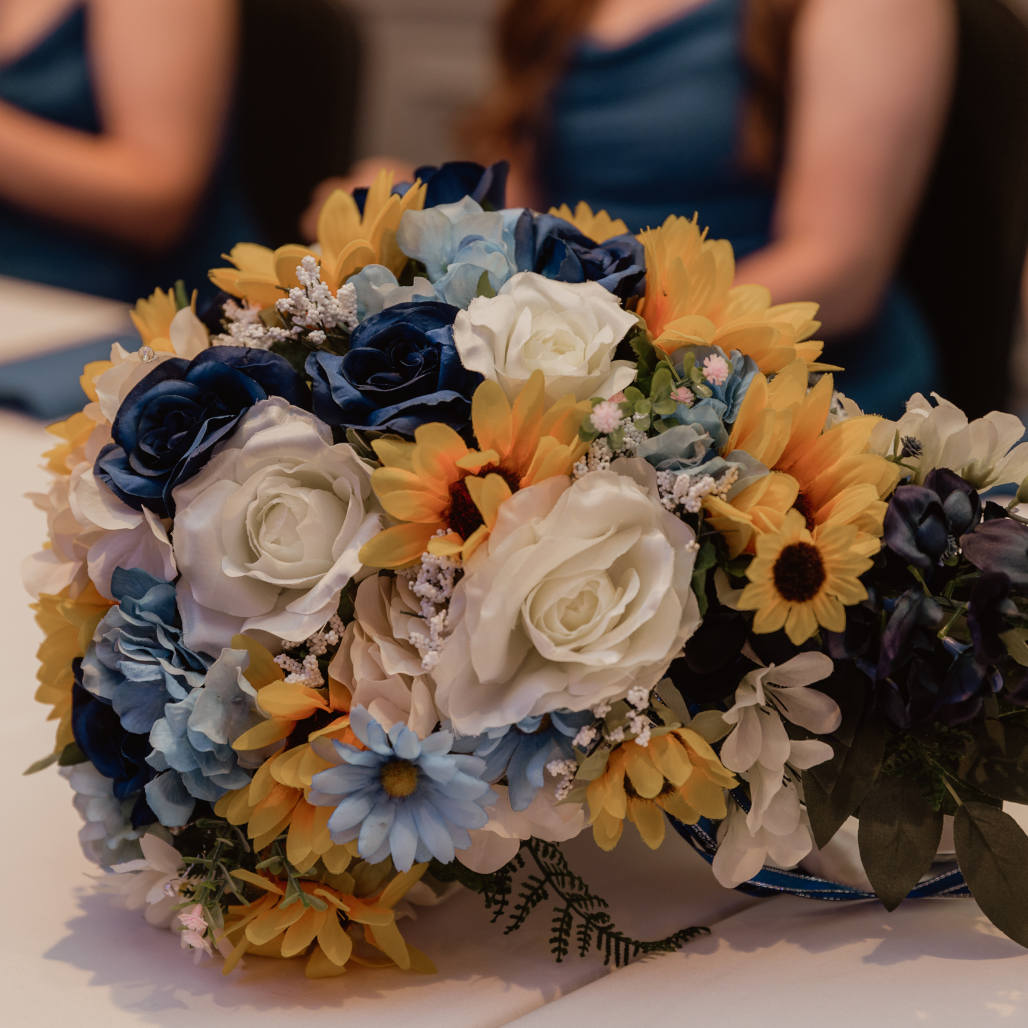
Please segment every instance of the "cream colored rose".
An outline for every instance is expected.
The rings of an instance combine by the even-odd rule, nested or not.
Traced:
[[[387,729],[397,722],[404,723],[421,738],[431,734],[439,719],[432,696],[432,683],[423,670],[421,656],[411,640],[414,633],[427,634],[425,623],[418,613],[418,602],[405,578],[387,575],[378,575],[364,580],[357,590],[354,620],[347,625],[340,646],[329,667],[329,675],[351,690],[353,706],[364,706],[376,721]]]
[[[333,445],[330,429],[310,414],[275,396],[256,404],[202,470],[174,490],[176,512],[172,539],[181,576],[176,593],[188,646],[214,654],[238,631],[262,631],[292,641],[301,641],[323,626],[336,610],[342,588],[363,569],[357,555],[362,545],[381,529],[382,517],[371,490],[369,469],[346,443]]]
[[[632,686],[653,687],[699,623],[698,606],[690,585],[694,561],[693,530],[662,508],[656,498],[654,471],[642,460],[620,460],[608,471],[592,472],[574,483],[559,476],[517,493],[504,504],[489,542],[473,558],[451,601],[449,621],[452,633],[443,645],[434,673],[437,705],[459,734],[473,734],[559,709],[580,710],[623,697]]]
[[[598,397],[607,399],[627,387],[634,379],[634,364],[613,359],[615,348],[637,321],[633,315],[622,308],[616,296],[595,282],[569,283],[554,281],[529,271],[513,275],[493,298],[477,297],[454,321],[454,340],[463,366],[497,382],[513,400],[536,369],[544,373],[547,397],[551,402],[571,392],[578,401]]]

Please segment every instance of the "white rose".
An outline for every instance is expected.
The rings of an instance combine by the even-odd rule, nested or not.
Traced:
[[[642,460],[620,460],[608,471],[593,472],[572,484],[558,476],[517,493],[503,505],[488,544],[481,547],[454,593],[448,618],[452,633],[443,644],[433,675],[437,683],[436,704],[458,733],[470,735],[558,709],[580,710],[623,697],[632,686],[653,687],[699,624],[698,606],[691,587],[694,531],[661,507],[656,499],[654,470]]]
[[[423,670],[420,654],[411,641],[412,633],[428,634],[424,620],[419,616],[417,600],[405,578],[377,574],[364,580],[358,588],[355,603],[355,619],[347,625],[341,644],[329,666],[329,675],[352,691],[352,705],[365,707],[376,721],[387,729],[397,722],[404,723],[422,739],[432,733],[439,719],[432,696],[432,683]]]
[[[263,631],[290,641],[301,641],[323,626],[336,610],[342,588],[362,569],[357,552],[382,526],[381,514],[371,494],[369,469],[346,443],[333,445],[329,426],[277,396],[257,403],[201,471],[173,491],[176,505],[173,540],[181,577],[176,590],[187,646],[215,654],[239,631]]]
[[[633,362],[612,360],[616,347],[636,322],[636,317],[622,308],[617,297],[595,282],[569,283],[554,281],[529,271],[513,275],[493,298],[477,297],[454,320],[454,341],[463,366],[499,383],[511,400],[518,394],[535,369],[544,372],[547,397],[551,402],[571,392],[578,401],[598,397],[607,399],[627,387],[634,378]]]

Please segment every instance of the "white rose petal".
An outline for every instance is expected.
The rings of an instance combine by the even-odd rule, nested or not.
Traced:
[[[360,547],[382,528],[382,518],[370,488],[370,471],[348,444],[332,444],[330,430],[315,417],[275,396],[256,404],[201,471],[173,491],[177,509],[173,544],[181,576],[176,590],[188,646],[215,654],[236,631],[262,631],[293,641],[301,641],[323,626],[335,611],[342,588],[363,569],[358,557]]]
[[[613,360],[616,347],[636,322],[635,316],[623,309],[615,296],[596,282],[567,283],[551,280],[530,271],[513,275],[493,298],[477,297],[454,321],[454,340],[463,366],[499,383],[509,398],[514,399],[536,369],[544,373],[547,397],[552,402],[571,392],[577,400],[610,397],[627,387],[634,378],[633,362]]]
[[[475,555],[454,594],[449,612],[451,631],[433,673],[437,685],[436,704],[460,734],[474,734],[558,709],[581,710],[624,696],[632,686],[652,688],[699,624],[698,605],[690,587],[694,558],[692,529],[660,507],[654,493],[634,479],[651,480],[654,471],[644,461],[617,462],[621,469],[591,473],[573,484],[559,476],[517,493],[504,504],[489,542]]]

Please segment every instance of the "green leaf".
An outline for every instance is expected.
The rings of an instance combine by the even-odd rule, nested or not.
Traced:
[[[175,304],[178,311],[191,305],[186,292],[184,280],[180,279],[174,283],[173,291]]]
[[[954,817],[954,836],[957,859],[972,894],[982,910],[994,925],[1020,945],[1028,947],[1028,837],[1012,817],[998,809],[984,804],[968,802],[959,807]]]
[[[1028,727],[1016,715],[999,718],[988,718],[969,747],[968,754],[960,765],[961,779],[979,793],[995,799],[1028,804]]]
[[[58,757],[58,764],[61,766],[69,766],[87,761],[87,756],[79,747],[76,743],[73,742],[66,745]]]
[[[934,811],[917,784],[901,777],[881,776],[860,803],[858,839],[861,861],[875,891],[888,911],[893,910],[907,896],[930,866],[939,846],[943,821],[942,812]]]
[[[50,766],[59,759],[60,753],[55,751],[33,762],[23,773],[23,775],[30,775],[41,771]]]
[[[1009,656],[1022,666],[1028,666],[1028,629],[1011,629],[1000,634],[1000,638],[1003,642]]]
[[[476,297],[494,298],[497,294],[491,283],[488,272],[483,271],[478,281],[476,288]]]
[[[818,686],[839,704],[843,715],[840,729],[826,740],[833,746],[834,755],[831,760],[802,773],[802,781],[813,837],[819,847],[826,845],[850,815],[856,811],[877,777],[883,760],[886,740],[886,726],[870,707],[870,686],[865,676],[850,663],[837,663],[833,675]]]

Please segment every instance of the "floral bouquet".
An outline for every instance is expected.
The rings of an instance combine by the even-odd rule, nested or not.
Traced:
[[[897,424],[862,412],[834,388],[811,303],[772,305],[763,287],[735,285],[732,249],[680,216],[636,236],[601,211],[503,209],[505,168],[454,164],[327,201],[316,247],[237,245],[211,277],[222,293],[201,318],[182,286],[139,302],[133,315],[144,345],[84,369],[85,409],[52,428],[47,546],[27,564],[43,638],[38,695],[58,725],[52,756],[74,789],[86,854],[112,872],[104,882],[195,951],[222,951],[227,971],[246,953],[305,958],[309,976],[335,976],[353,962],[430,971],[431,959],[406,943],[397,923],[408,908],[458,886],[477,890],[509,930],[552,899],[555,956],[598,947],[609,961],[679,945],[702,928],[647,942],[624,936],[558,847],[587,829],[604,851],[616,847],[628,820],[651,848],[689,839],[724,886],[879,898],[890,909],[909,895],[970,891],[999,929],[1028,946],[1028,839],[1002,804],[1028,801],[1028,526],[1017,510],[1028,468],[1020,420],[998,412],[972,423],[952,404],[915,395]],[[933,867],[948,818],[959,869]]]

